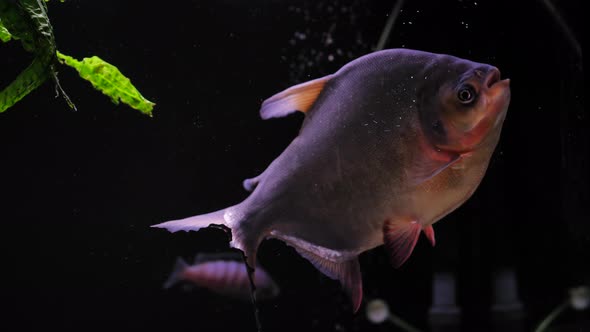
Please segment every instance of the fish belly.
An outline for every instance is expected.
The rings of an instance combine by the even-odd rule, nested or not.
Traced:
[[[293,237],[327,249],[359,253],[377,246],[383,243],[382,227],[383,223],[391,209],[391,201],[398,197],[395,190],[401,187],[396,183],[399,175],[381,172],[378,165],[368,160],[361,164],[350,161],[352,148],[347,149],[340,144],[333,144],[331,149],[315,152],[307,147],[304,154],[297,142],[293,142],[283,155],[276,159],[264,173],[260,183],[251,196],[250,209],[256,210],[267,230]],[[315,154],[314,159],[308,157]]]
[[[491,148],[487,147],[483,147],[475,152],[470,156],[447,168],[431,179],[421,184],[415,188],[410,195],[407,206],[411,207],[420,223],[425,226],[433,224],[460,206],[472,195],[479,185],[487,169],[495,143]]]

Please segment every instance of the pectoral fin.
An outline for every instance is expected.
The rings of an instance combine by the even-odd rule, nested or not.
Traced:
[[[387,220],[383,226],[384,240],[386,248],[389,253],[392,265],[397,268],[401,266],[410,256],[415,246],[422,227],[416,220]]]
[[[296,111],[300,111],[306,113],[312,106],[323,89],[326,82],[330,80],[331,75],[329,75],[324,77],[296,85],[274,95],[263,102],[260,112],[262,119],[267,119],[281,117],[285,116]]]
[[[406,172],[410,185],[419,185],[431,179],[447,168],[456,164],[462,159],[459,153],[443,150],[435,146],[422,135],[417,137],[418,149],[418,153],[413,157],[411,162],[406,167]]]
[[[300,248],[295,247],[298,253],[314,265],[317,269],[330,278],[340,281],[342,286],[351,298],[353,310],[356,314],[360,306],[362,299],[362,280],[358,258],[354,258],[343,262],[335,262],[328,260],[313,253]]]
[[[430,180],[448,167],[453,165],[461,159],[461,156],[457,154],[442,153],[435,156],[438,158],[433,158],[427,155],[417,158],[413,165],[409,168],[407,172],[410,178],[410,183],[413,185],[419,185],[426,181]]]

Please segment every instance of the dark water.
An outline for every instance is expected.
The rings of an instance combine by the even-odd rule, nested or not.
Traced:
[[[222,251],[227,248],[227,237],[215,229],[174,235],[148,226],[159,222],[219,209],[246,198],[240,182],[261,172],[296,135],[302,117],[263,121],[257,116],[261,101],[288,86],[333,72],[348,61],[371,51],[381,32],[394,1],[186,1],[150,3],[143,1],[71,1],[49,4],[59,50],[79,58],[96,54],[119,67],[147,97],[157,103],[153,119],[125,107],[114,105],[65,66],[60,71],[60,80],[80,111],[70,112],[62,99],[56,99],[50,82],[0,116],[0,142],[2,276],[7,278],[1,287],[2,324],[19,324],[21,331],[55,328],[65,331],[131,330],[200,331],[255,331],[251,305],[216,296],[206,291],[163,290],[162,286],[177,256],[191,257],[198,252]],[[590,240],[588,202],[588,134],[588,115],[576,108],[582,83],[573,73],[574,56],[566,39],[540,1],[406,1],[386,48],[403,47],[450,54],[495,65],[512,81],[512,100],[499,146],[481,186],[469,201],[435,226],[438,244],[433,250],[422,237],[409,261],[399,271],[391,268],[381,247],[361,255],[365,299],[383,298],[395,313],[423,330],[428,330],[433,272],[452,271],[457,277],[458,300],[463,312],[462,331],[492,331],[493,272],[506,267],[515,270],[524,311],[520,330],[529,330],[564,299],[568,288],[590,280]],[[264,331],[392,331],[392,325],[372,325],[365,319],[363,305],[359,314],[351,315],[349,302],[338,283],[323,276],[295,252],[276,240],[262,244],[258,258],[280,285],[283,296],[260,307]],[[29,56],[13,43],[0,46],[0,84],[5,84],[27,65]],[[557,5],[580,41],[582,24],[581,1],[564,1]],[[554,324],[576,331],[590,329],[586,315],[567,310]]]

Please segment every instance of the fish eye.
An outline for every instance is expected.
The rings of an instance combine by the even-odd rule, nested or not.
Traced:
[[[460,102],[464,104],[469,104],[473,102],[475,100],[476,94],[474,87],[468,84],[461,87],[462,88],[458,90],[457,96]]]

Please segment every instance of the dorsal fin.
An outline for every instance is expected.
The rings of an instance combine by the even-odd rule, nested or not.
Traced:
[[[358,258],[356,257],[346,261],[340,262],[336,262],[328,260],[310,251],[295,246],[296,251],[303,257],[307,259],[311,263],[321,272],[332,279],[339,280],[342,286],[348,294],[351,299],[353,310],[356,314],[360,306],[362,299],[362,280]]]
[[[327,81],[333,76],[329,75],[293,86],[281,92],[274,95],[263,102],[260,112],[262,119],[267,119],[281,117],[285,116],[296,111],[300,111],[306,113],[312,106],[323,89]]]

